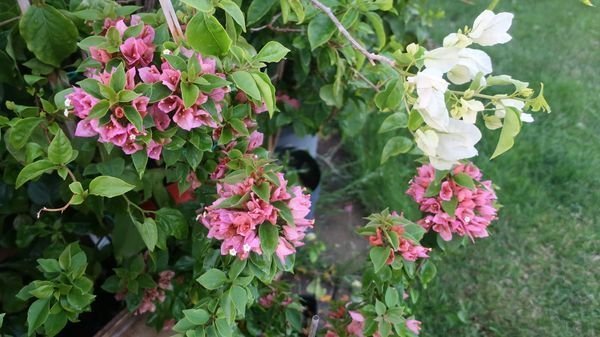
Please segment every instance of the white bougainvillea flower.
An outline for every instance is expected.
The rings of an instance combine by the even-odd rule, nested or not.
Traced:
[[[464,48],[472,44],[473,42],[467,35],[460,33],[452,33],[448,35],[443,39],[443,46],[445,47],[449,47]]]
[[[457,62],[450,70],[447,74],[448,79],[455,84],[463,84],[469,82],[475,78],[478,73],[486,75],[492,72],[492,67],[491,58],[484,52],[480,50],[468,48],[463,48],[458,54],[458,58]]]
[[[407,78],[407,82],[415,84],[418,96],[415,106],[422,116],[426,124],[438,130],[445,130],[450,118],[445,101],[444,94],[447,90],[448,84],[442,77],[442,73],[436,69],[432,68],[427,68],[412,77]]]
[[[476,124],[477,114],[485,109],[483,103],[477,100],[466,100],[463,98],[461,98],[459,103],[452,112],[453,117],[457,118],[457,119],[461,118],[466,122]]]
[[[511,40],[512,38],[507,32],[511,25],[514,15],[506,12],[496,14],[488,10],[484,10],[475,20],[471,32],[469,32],[468,37],[472,39],[473,42],[483,46],[491,46],[497,44],[502,44]]]
[[[435,69],[442,73],[446,73],[456,65],[459,61],[459,55],[462,49],[457,47],[441,47],[430,51],[426,51],[424,57],[424,63],[425,67],[431,69]]]
[[[510,107],[515,109],[520,112],[520,117],[522,122],[530,123],[534,121],[534,120],[531,114],[525,113],[522,112],[525,105],[524,101],[513,99],[508,98],[502,99],[494,103],[496,108],[495,112],[495,116],[499,118],[504,118],[506,114],[506,107]]]
[[[420,129],[415,132],[415,139],[418,147],[428,156],[431,163],[437,170],[445,170],[449,169],[460,160],[476,156],[478,152],[474,146],[481,138],[481,133],[475,125],[461,120],[450,119],[446,131],[442,131],[431,129],[424,131]]]

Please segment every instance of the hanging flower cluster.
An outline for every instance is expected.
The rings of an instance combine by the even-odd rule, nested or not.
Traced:
[[[129,25],[123,20],[106,20],[102,34],[92,37],[93,44],[88,49],[92,61],[86,73],[87,79],[78,83],[71,94],[67,95],[65,104],[79,120],[74,135],[81,137],[99,136],[99,142],[115,144],[128,155],[145,149],[149,158],[160,160],[163,145],[170,143],[172,133],[168,132],[173,124],[186,131],[201,127],[217,129],[222,121],[221,113],[226,94],[230,91],[224,74],[217,73],[216,59],[203,57],[199,53],[180,47],[176,53],[168,49],[163,50],[160,57],[156,57],[155,32],[151,26],[143,23],[135,14],[129,21]]]
[[[533,122],[532,115],[523,112],[529,107],[534,111],[543,110],[550,111],[542,97],[532,98],[533,90],[528,87],[528,83],[515,80],[506,75],[485,77],[492,73],[492,60],[483,50],[468,48],[473,44],[488,46],[507,43],[512,38],[507,32],[512,23],[513,15],[509,13],[496,13],[486,10],[477,17],[472,28],[450,34],[444,38],[442,47],[429,51],[424,50],[413,44],[407,47],[407,54],[415,58],[422,52],[423,67],[413,76],[407,77],[408,86],[418,94],[414,102],[414,106],[426,124],[415,131],[415,141],[420,150],[429,158],[431,164],[438,170],[448,170],[460,160],[475,157],[478,153],[475,146],[483,136],[475,124],[478,114],[482,114],[487,128],[494,129],[502,127],[507,114],[507,109],[511,109],[511,128],[513,112],[518,122]],[[513,85],[516,89],[511,95],[501,94],[492,96],[479,94],[485,88],[496,85]],[[465,91],[454,91],[449,89],[449,84],[462,85],[469,83],[469,89]],[[483,114],[487,110],[494,110],[494,114]],[[496,155],[506,150],[501,148]]]
[[[143,291],[143,296],[140,303],[134,311],[134,315],[141,315],[145,313],[156,312],[156,304],[165,302],[166,296],[165,291],[173,289],[172,280],[175,274],[172,270],[166,270],[159,273],[159,277],[157,281],[157,285],[151,288],[145,288]],[[125,300],[127,294],[127,290],[119,292],[115,295],[115,299],[119,301]]]
[[[293,186],[288,191],[287,182],[282,173],[264,173],[256,172],[239,182],[233,183],[228,183],[226,178],[216,186],[219,198],[211,205],[206,208],[206,212],[199,217],[200,221],[209,229],[208,237],[223,241],[221,245],[221,254],[235,256],[241,259],[247,259],[252,252],[262,255],[261,240],[259,236],[259,227],[264,226],[275,226],[278,234],[275,253],[283,263],[286,256],[296,253],[295,248],[303,245],[302,241],[307,230],[313,226],[315,220],[307,219],[311,206],[310,195],[304,194],[300,186]]]
[[[448,241],[452,239],[452,235],[467,236],[471,238],[479,238],[488,236],[487,228],[497,216],[497,210],[494,204],[497,198],[490,180],[483,181],[481,171],[471,163],[458,165],[448,174],[437,175],[433,165],[424,165],[417,169],[418,174],[411,182],[407,194],[413,198],[419,205],[420,210],[425,213],[425,217],[417,222],[426,229],[435,231],[439,233],[443,240]]]

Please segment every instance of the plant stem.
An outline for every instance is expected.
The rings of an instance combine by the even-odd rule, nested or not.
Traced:
[[[16,16],[18,17],[15,17],[5,20],[1,22],[0,23],[0,27],[4,25],[8,24],[14,21],[19,20],[21,16]]]
[[[28,9],[30,7],[30,3],[29,0],[17,0],[17,2],[22,14],[26,14],[25,13]]]
[[[375,64],[375,60],[376,61],[387,64],[393,67],[396,64],[393,60],[385,56],[369,52],[352,36],[335,15],[330,8],[325,5],[317,0],[310,0],[312,4],[328,16],[333,22],[339,32],[350,42],[353,47],[361,53],[366,56],[370,63]]]
[[[492,1],[488,7],[487,8],[488,10],[493,11],[498,4],[499,4],[500,0],[492,0]]]
[[[173,6],[170,0],[159,0],[160,5],[165,17],[167,24],[175,42],[180,42],[178,41],[183,40],[184,36]]]

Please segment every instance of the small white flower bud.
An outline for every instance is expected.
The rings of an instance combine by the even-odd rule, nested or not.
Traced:
[[[248,244],[244,244],[243,247],[243,251],[247,253],[248,252],[252,249],[251,248]]]
[[[229,251],[229,255],[234,256],[238,255],[237,254],[237,252],[235,248],[231,248]]]
[[[171,50],[167,49],[164,49],[162,53],[165,55],[170,55],[172,54]]]
[[[71,107],[71,103],[72,103],[70,99],[69,98],[65,98],[64,103],[65,107]]]

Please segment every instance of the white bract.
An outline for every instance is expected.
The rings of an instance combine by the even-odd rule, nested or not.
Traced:
[[[431,163],[437,170],[445,170],[449,169],[460,160],[476,156],[478,152],[474,146],[481,138],[481,133],[475,125],[461,120],[450,119],[446,131],[442,131],[431,129],[423,131],[420,129],[416,131],[415,135],[417,146],[428,156]]]
[[[492,67],[491,58],[484,52],[480,50],[468,48],[463,48],[458,54],[458,58],[457,62],[450,70],[447,74],[449,80],[456,84],[464,84],[474,79],[478,73],[486,75],[492,72]]]
[[[451,47],[464,48],[472,44],[473,41],[467,36],[461,33],[452,33],[448,35],[443,39],[443,46],[446,47]]]
[[[491,46],[497,44],[502,44],[511,40],[512,38],[507,32],[511,26],[514,15],[506,12],[495,14],[491,11],[485,9],[475,20],[471,31],[469,32],[468,37],[472,39],[473,42],[483,46]]]
[[[445,101],[444,94],[447,90],[448,84],[442,77],[442,73],[433,68],[427,68],[412,77],[407,78],[407,82],[415,84],[418,96],[415,106],[422,116],[426,124],[438,130],[446,130],[450,118]]]
[[[522,122],[530,123],[534,121],[532,115],[527,113],[523,113],[522,111],[525,105],[524,101],[513,99],[507,98],[505,99],[501,99],[494,103],[496,108],[495,112],[495,116],[499,118],[504,118],[506,114],[506,107],[513,108],[520,112],[520,118]]]

